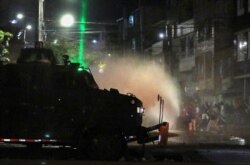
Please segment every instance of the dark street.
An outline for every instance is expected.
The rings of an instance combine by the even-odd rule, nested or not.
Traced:
[[[212,133],[186,133],[178,131],[174,131],[181,136],[170,138],[167,145],[168,146],[159,146],[157,143],[153,144],[147,144],[143,153],[143,145],[130,144],[126,153],[119,161],[113,162],[97,162],[88,160],[85,156],[80,154],[77,150],[69,147],[50,146],[46,146],[41,149],[31,148],[27,148],[22,145],[13,145],[1,144],[0,154],[1,156],[0,164],[19,164],[20,162],[24,162],[28,164],[45,164],[54,165],[63,163],[68,165],[75,164],[142,164],[149,164],[153,162],[156,164],[163,164],[167,163],[174,164],[197,163],[202,164],[247,164],[250,160],[250,149],[248,145],[248,139],[244,139],[245,141],[244,146],[241,138],[231,137],[227,137]]]

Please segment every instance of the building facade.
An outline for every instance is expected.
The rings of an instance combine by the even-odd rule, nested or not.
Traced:
[[[202,102],[208,102],[212,103],[222,101],[227,95],[233,84],[233,68],[234,48],[233,43],[235,16],[235,1],[231,0],[222,0],[214,1],[206,0],[202,1],[196,0],[183,0],[179,1],[169,0],[167,4],[167,26],[171,28],[168,33],[172,36],[168,38],[170,45],[166,55],[169,57],[170,63],[176,63],[174,65],[179,67],[172,67],[173,72],[173,76],[177,76],[181,86],[183,95],[184,96],[198,97]],[[173,9],[179,9],[177,11]]]
[[[234,63],[235,65],[234,74],[233,78],[235,86],[235,92],[238,96],[239,97],[248,102],[250,101],[250,47],[249,43],[250,39],[250,22],[249,18],[250,14],[250,0],[237,0],[236,3],[236,10],[235,14],[236,18],[235,24],[234,39],[233,41],[234,45]]]
[[[126,48],[135,51],[142,51],[154,60],[163,61],[166,67],[178,81],[180,85],[183,97],[192,97],[197,98],[202,102],[214,103],[224,101],[233,104],[238,99],[250,102],[250,57],[249,53],[250,25],[250,0],[218,0],[214,1],[208,0],[165,0],[165,8],[160,8],[165,12],[157,12],[151,11],[151,13],[158,13],[155,15],[142,15],[148,9],[144,8],[144,12],[139,8],[125,18],[123,24],[126,30],[123,34],[125,43],[129,43]],[[164,38],[160,40],[151,36],[156,36],[157,31],[164,31]],[[147,24],[145,19],[151,20]],[[147,34],[147,30],[151,32]],[[150,25],[149,29],[147,25]]]
[[[128,10],[125,8],[123,13],[124,13],[122,18],[118,19],[118,21],[120,32],[120,40],[123,46],[124,54],[135,54],[143,56],[147,58],[152,56],[152,45],[157,44],[154,46],[158,47],[160,45],[155,43],[162,40],[162,38],[158,38],[160,34],[164,36],[166,35],[165,26],[164,19],[165,21],[165,0],[160,0],[156,3],[152,1],[145,2],[147,1],[142,1],[138,4],[138,8],[133,10]],[[160,46],[161,51],[162,53],[163,46],[161,43]]]

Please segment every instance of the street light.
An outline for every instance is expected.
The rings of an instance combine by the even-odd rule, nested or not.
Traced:
[[[65,27],[69,27],[73,25],[75,21],[74,22],[74,17],[70,14],[66,14],[62,16],[60,20],[60,22],[61,26]]]
[[[26,45],[27,41],[26,40],[26,32],[27,30],[31,30],[32,28],[33,27],[29,24],[28,24],[23,31],[24,31],[24,36],[23,37],[24,41],[24,45]]]
[[[159,38],[162,39],[165,37],[164,33],[160,32],[162,33],[159,33]]]
[[[24,15],[22,13],[18,13],[16,17],[18,18],[16,19],[20,19],[18,20],[23,19]]]
[[[22,20],[24,16],[22,13],[18,13],[16,16],[16,19],[14,19],[10,20],[11,25],[12,24],[14,24],[18,23],[18,20]]]
[[[27,30],[31,30],[32,28],[32,27],[29,23],[26,27]]]
[[[28,24],[29,25],[25,25],[27,26],[19,32],[17,36],[18,38],[19,39],[20,39],[22,34],[23,34],[23,36],[24,46],[27,42],[26,39],[26,35],[27,31],[28,29],[28,31],[32,29],[32,25]]]

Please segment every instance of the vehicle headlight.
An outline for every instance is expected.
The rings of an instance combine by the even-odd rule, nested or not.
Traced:
[[[144,113],[144,108],[142,107],[137,107],[137,113],[141,113],[140,114]]]

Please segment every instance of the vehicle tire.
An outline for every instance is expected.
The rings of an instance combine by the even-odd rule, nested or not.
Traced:
[[[94,160],[100,160],[113,161],[118,160],[124,155],[127,145],[125,139],[121,135],[113,134],[115,135],[111,135],[97,134],[99,135],[92,136],[92,137],[88,146],[87,156],[91,159]]]

